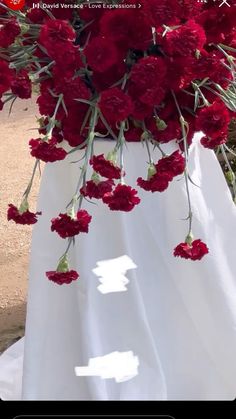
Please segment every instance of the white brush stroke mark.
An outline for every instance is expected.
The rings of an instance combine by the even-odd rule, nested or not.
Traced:
[[[120,383],[131,379],[138,375],[138,371],[139,361],[138,357],[134,355],[132,351],[122,352],[115,351],[111,353],[104,356],[99,357],[91,358],[89,360],[88,366],[79,366],[75,367],[75,372],[76,376],[99,376],[103,379],[110,379],[114,378],[117,383]]]
[[[137,268],[137,266],[132,260],[129,256],[125,255],[117,258],[104,261],[97,261],[97,267],[92,270],[95,275],[99,277],[98,279],[102,283],[96,288],[103,294],[115,292],[119,292],[128,291],[126,286],[129,282],[129,279],[125,275],[128,270]]]

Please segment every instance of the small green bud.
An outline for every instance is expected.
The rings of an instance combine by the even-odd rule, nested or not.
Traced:
[[[234,184],[235,180],[235,174],[231,171],[227,171],[225,174],[226,179],[229,184],[232,185]]]
[[[75,219],[76,218],[74,205],[72,205],[72,207],[67,211],[67,215],[73,219]]]
[[[148,140],[149,136],[148,132],[144,131],[141,136],[141,141],[145,141]]]
[[[67,254],[65,254],[60,260],[56,270],[58,272],[64,272],[64,273],[69,271],[69,264],[67,256]]]
[[[93,171],[93,173],[91,177],[91,179],[94,183],[98,184],[99,183],[101,178],[100,178],[99,174],[95,171]]]
[[[116,164],[117,156],[117,152],[114,150],[113,150],[107,154],[106,159],[110,161],[114,164]]]
[[[156,125],[159,131],[164,131],[167,127],[167,125],[164,120],[160,119],[161,118],[156,118]]]
[[[191,231],[186,237],[185,239],[185,243],[189,244],[190,245],[191,245],[194,239],[194,237]]]
[[[24,198],[21,203],[20,207],[19,208],[19,213],[22,214],[25,212],[29,209],[29,205],[27,199],[28,198]]]
[[[148,170],[148,179],[149,181],[151,177],[156,174],[156,169],[154,164],[153,163],[149,165]]]

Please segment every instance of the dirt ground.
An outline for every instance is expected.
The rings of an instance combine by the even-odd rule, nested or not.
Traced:
[[[9,117],[9,106],[6,106],[0,113],[0,134],[1,142],[0,165],[0,352],[24,334],[24,329],[26,305],[29,253],[32,228],[29,226],[23,226],[17,225],[12,221],[8,222],[6,216],[8,203],[12,203],[18,206],[21,201],[21,197],[29,181],[34,163],[34,159],[30,156],[28,144],[29,139],[36,136],[38,132],[29,130],[37,127],[36,117],[37,113],[37,108],[34,100],[19,100],[14,103],[12,111]],[[30,209],[35,210],[36,201],[40,178],[39,174],[37,173],[31,195],[30,202]]]

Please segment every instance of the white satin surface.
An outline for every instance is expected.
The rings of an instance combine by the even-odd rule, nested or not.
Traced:
[[[188,214],[185,184],[183,176],[174,179],[167,190],[162,193],[150,193],[137,188],[142,202],[130,213],[110,211],[103,203],[96,201],[96,205],[84,201],[83,206],[93,217],[89,233],[77,237],[75,246],[70,253],[71,268],[77,269],[80,274],[79,280],[68,285],[59,286],[46,279],[45,271],[55,269],[59,258],[65,250],[66,242],[50,230],[50,220],[64,210],[75,190],[78,177],[78,163],[69,163],[82,157],[83,151],[72,154],[67,160],[46,165],[42,178],[38,206],[43,213],[34,227],[30,263],[30,275],[25,342],[21,341],[9,348],[0,358],[0,396],[5,400],[21,399],[26,400],[233,400],[236,394],[236,266],[235,259],[236,237],[236,209],[220,167],[213,151],[205,149],[199,144],[201,133],[197,133],[190,149],[189,163],[190,177],[199,187],[189,184],[194,215],[193,226],[194,238],[200,238],[207,243],[210,252],[200,261],[190,261],[172,257],[173,248],[180,242],[184,241],[188,228],[188,222],[183,220]],[[75,367],[88,366],[89,360],[116,352],[132,352],[138,361],[138,373],[129,379],[118,382],[111,378],[102,378],[98,376],[76,376]],[[103,292],[96,268],[115,259],[124,257],[130,261],[130,268],[121,270],[126,280],[124,290]],[[128,143],[125,151],[126,183],[136,187],[137,176],[146,177],[146,149],[141,143]],[[111,150],[114,143],[107,140],[98,140],[95,145],[95,154],[106,153]],[[111,267],[106,283],[116,279],[120,264]],[[175,150],[176,145],[172,143],[162,146],[169,153]],[[22,394],[20,387],[22,368],[23,343],[24,355]],[[160,158],[160,151],[155,151],[156,158]]]

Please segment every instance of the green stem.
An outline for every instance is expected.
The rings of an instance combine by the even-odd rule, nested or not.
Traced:
[[[209,102],[204,95],[200,88],[196,83],[192,82],[192,85],[195,91],[196,89],[199,93],[202,99],[205,106],[210,106],[210,103]]]
[[[172,91],[172,95],[174,99],[179,115],[180,125],[181,123],[181,128],[184,144],[185,165],[184,175],[186,188],[188,204],[188,212],[189,212],[188,216],[189,222],[189,226],[188,235],[190,235],[192,230],[193,211],[192,210],[191,200],[189,186],[188,169],[187,165],[188,161],[188,151],[187,136],[185,126],[185,121],[180,108],[174,92],[175,91]]]
[[[92,109],[90,120],[89,134],[88,134],[86,151],[85,156],[85,160],[83,166],[82,166],[80,175],[76,189],[74,196],[76,200],[77,198],[78,200],[78,193],[80,189],[83,180],[83,184],[85,183],[86,179],[87,168],[88,166],[89,160],[91,156],[91,151],[93,143],[95,136],[95,128],[97,123],[98,109],[95,105]],[[83,200],[80,200],[80,206],[82,201]]]
[[[70,248],[72,243],[73,243],[73,239],[71,238],[68,239],[68,244],[66,249],[62,256],[61,255],[60,260],[64,258],[66,255],[67,257],[67,254]]]
[[[220,149],[224,158],[226,164],[229,170],[229,172],[233,175],[232,178],[235,179],[235,174],[234,173],[230,164],[223,144],[221,144],[220,147]],[[236,184],[235,180],[232,182],[233,194],[234,196],[233,197],[235,202],[236,194]]]
[[[149,143],[147,138],[145,138],[145,143],[147,150],[149,161],[150,164],[153,164],[153,159],[152,159],[150,150]]]
[[[31,178],[27,187],[23,195],[23,197],[27,199],[31,190],[37,167],[39,164],[40,160],[38,159],[37,159],[34,165],[33,171],[31,177]]]
[[[43,67],[38,71],[32,74],[32,75],[34,78],[38,77],[38,75],[45,71],[46,71],[56,62],[54,61],[51,62],[47,65]]]
[[[124,174],[124,160],[123,147],[125,142],[124,131],[125,125],[125,121],[122,121],[121,123],[119,135],[118,139],[119,143],[120,155],[120,160],[121,178],[121,183],[125,182],[124,181],[123,172]]]
[[[60,105],[63,99],[63,94],[60,94],[58,97],[58,99],[53,115],[50,119],[47,129],[47,133],[45,137],[47,139],[51,137],[53,129],[54,129],[56,121],[56,116]]]

